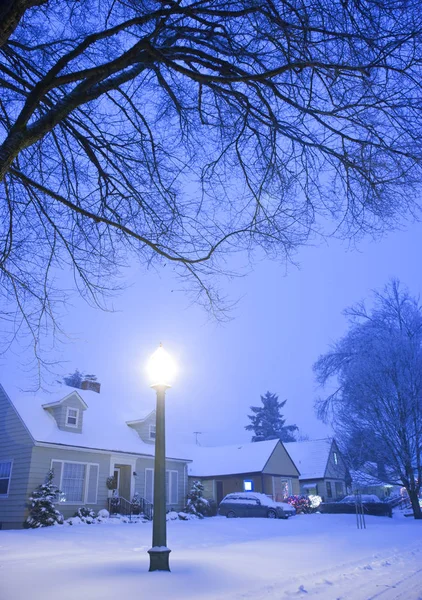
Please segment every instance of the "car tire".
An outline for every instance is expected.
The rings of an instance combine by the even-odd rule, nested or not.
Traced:
[[[269,509],[267,514],[267,518],[274,519],[278,518],[277,517],[277,514],[275,510],[271,509]]]
[[[236,516],[235,512],[231,510],[229,511],[228,512],[226,516],[228,518],[235,518]]]

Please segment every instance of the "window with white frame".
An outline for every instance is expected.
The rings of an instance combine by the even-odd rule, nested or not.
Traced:
[[[10,484],[12,464],[12,461],[0,461],[0,497],[7,497],[8,495]]]
[[[178,505],[179,499],[179,492],[178,487],[179,483],[178,476],[179,475],[177,470],[166,470],[166,504],[172,506]],[[145,471],[145,499],[152,503],[154,496],[154,470],[148,467]]]
[[[60,461],[52,460],[52,467],[54,474],[54,482],[61,492],[60,497],[57,501],[73,504],[96,504],[97,500],[99,465],[94,463],[85,463]]]
[[[335,464],[337,465],[338,463],[338,456],[336,452],[334,452],[333,455]]]
[[[149,427],[149,439],[151,440],[155,440],[156,438],[156,425],[150,424]]]
[[[66,418],[66,426],[71,427],[77,428],[78,427],[78,423],[79,409],[70,407],[67,407]]]

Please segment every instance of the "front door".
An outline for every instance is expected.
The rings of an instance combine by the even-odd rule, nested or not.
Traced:
[[[116,494],[120,496],[120,467],[114,467],[113,475],[115,483],[116,489]]]

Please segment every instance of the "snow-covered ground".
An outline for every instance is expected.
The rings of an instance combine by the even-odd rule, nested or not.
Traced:
[[[367,530],[357,530],[355,517],[351,515],[299,515],[288,520],[257,519],[227,519],[220,516],[202,521],[168,521],[168,544],[172,551],[170,558],[172,573],[148,573],[149,559],[147,551],[151,544],[151,524],[105,524],[53,527],[36,530],[0,531],[0,600],[130,600],[134,599],[181,600],[274,600],[315,597],[321,600],[422,600],[422,523],[396,514],[393,519],[382,517],[367,517]]]

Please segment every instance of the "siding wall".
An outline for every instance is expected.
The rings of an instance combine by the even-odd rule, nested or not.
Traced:
[[[263,470],[263,473],[271,474],[289,477],[299,477],[299,472],[282,443],[278,443],[266,464]]]
[[[108,489],[106,486],[106,479],[110,473],[110,454],[99,453],[62,448],[44,447],[37,446],[33,448],[30,476],[28,482],[27,495],[28,497],[38,485],[44,481],[46,474],[51,467],[51,460],[88,463],[99,464],[97,503],[86,505],[97,511],[107,506]],[[65,518],[73,516],[77,509],[84,504],[80,503],[73,504],[61,503],[58,508]],[[60,483],[55,481],[56,485]]]
[[[27,486],[31,455],[33,444],[31,437],[4,391],[0,385],[0,460],[13,460],[12,471],[8,497],[0,497],[0,521],[3,529],[22,527],[25,516],[27,497]]]
[[[337,444],[333,441],[330,452],[325,474],[325,478],[331,479],[342,480],[344,483],[346,479],[347,468],[344,460],[338,449]],[[335,463],[334,456],[334,451],[337,455],[337,464]]]
[[[151,444],[155,444],[155,440],[151,440],[149,436],[149,425],[155,425],[156,421],[156,414],[154,410],[145,420],[135,424],[129,426],[136,431],[143,442]]]
[[[82,403],[76,393],[72,393],[69,397],[64,400],[61,404],[48,408],[42,409],[48,411],[55,419],[59,428],[59,429],[77,434],[82,432],[83,422],[83,416],[84,408]],[[66,421],[67,407],[74,408],[79,410],[77,427],[70,427],[66,425]]]
[[[182,510],[186,505],[186,497],[188,490],[188,484],[186,472],[186,464],[178,461],[166,460],[166,470],[178,471],[178,505],[167,505],[167,509],[171,508],[177,511]],[[135,481],[135,492],[139,493],[141,497],[145,497],[145,468],[154,469],[154,459],[146,457],[138,457],[136,463],[136,471],[137,475],[134,477]]]

